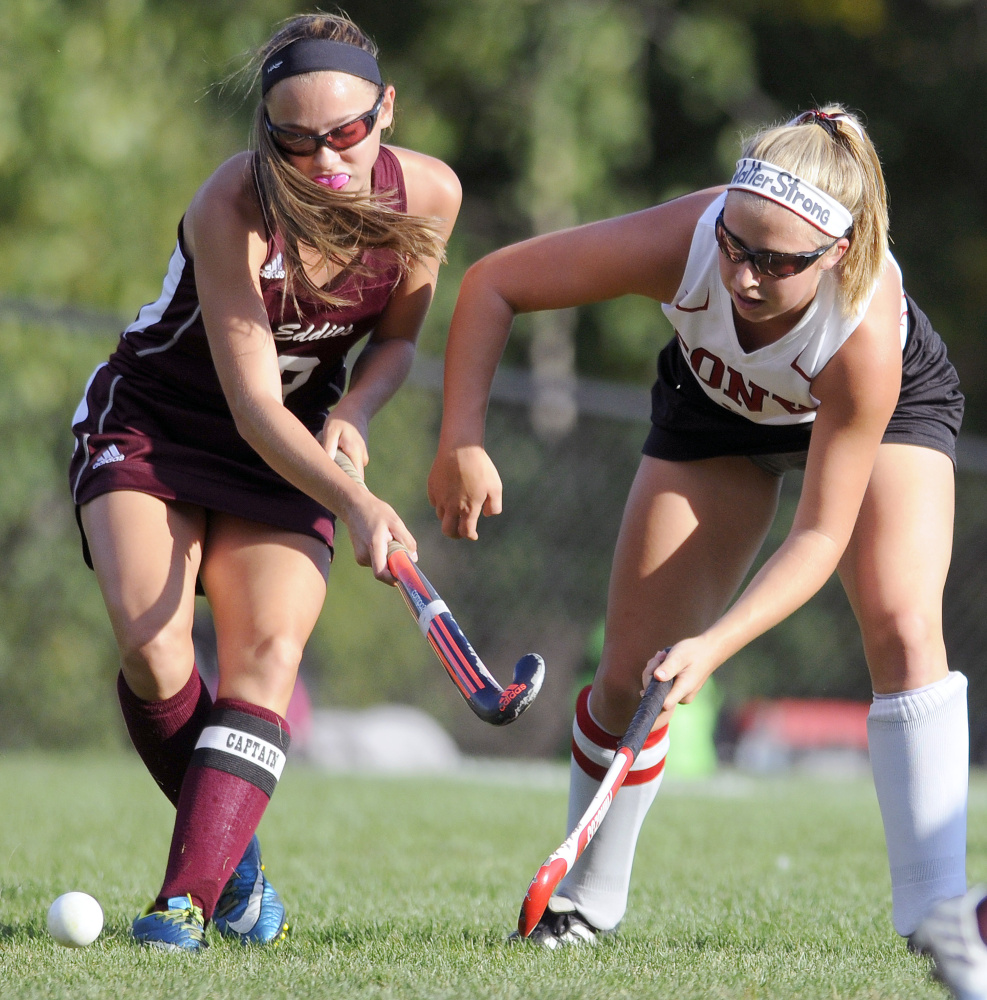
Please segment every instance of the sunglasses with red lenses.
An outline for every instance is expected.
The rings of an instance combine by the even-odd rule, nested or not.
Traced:
[[[762,275],[777,278],[788,278],[799,274],[837,244],[838,239],[816,250],[803,253],[785,253],[769,251],[751,251],[724,225],[722,210],[715,221],[715,236],[720,252],[734,264],[740,264],[748,260],[756,272]]]
[[[374,127],[382,106],[385,93],[382,89],[375,104],[367,113],[352,121],[336,127],[320,135],[305,134],[282,128],[272,123],[265,108],[264,116],[265,124],[273,142],[282,153],[293,156],[312,156],[323,146],[338,152],[351,148],[367,138]]]

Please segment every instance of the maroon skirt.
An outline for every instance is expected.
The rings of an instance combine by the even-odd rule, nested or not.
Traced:
[[[275,473],[239,435],[227,406],[212,400],[190,410],[188,401],[160,386],[152,394],[140,389],[125,374],[104,363],[93,373],[73,420],[75,447],[68,472],[78,520],[78,508],[97,496],[113,491],[128,490],[149,494],[165,500],[188,503],[321,539],[332,550],[334,535],[334,514]],[[83,548],[87,563],[91,563],[84,533]]]

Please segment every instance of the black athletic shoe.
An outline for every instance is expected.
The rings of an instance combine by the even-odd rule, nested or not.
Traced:
[[[528,937],[523,939],[517,930],[508,937],[508,943],[518,943],[528,941],[552,951],[563,945],[594,945],[600,937],[613,933],[613,931],[603,931],[593,926],[580,914],[571,900],[561,896],[551,896],[544,913]]]

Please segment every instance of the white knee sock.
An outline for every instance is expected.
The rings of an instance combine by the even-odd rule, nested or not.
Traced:
[[[911,935],[934,902],[963,895],[966,890],[966,832],[969,756],[966,679],[960,672],[950,672],[945,679],[922,688],[891,695],[875,695],[868,717],[868,741],[875,786],[883,820],[891,874],[894,928],[903,936]]]
[[[601,930],[609,930],[617,925],[625,912],[635,848],[643,821],[660,785],[669,742],[665,727],[650,734],[640,754],[614,799],[603,822],[577,862],[560,884],[557,894],[570,899],[589,922]],[[583,815],[615,755],[620,738],[603,730],[590,715],[588,707],[589,686],[579,696],[573,730],[568,821],[567,829],[571,830]]]

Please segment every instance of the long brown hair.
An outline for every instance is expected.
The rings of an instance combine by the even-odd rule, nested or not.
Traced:
[[[284,243],[285,296],[294,300],[301,288],[312,298],[336,306],[348,303],[328,289],[314,284],[306,272],[298,246],[313,247],[326,269],[340,268],[359,273],[369,270],[360,262],[362,252],[372,250],[392,251],[405,275],[418,263],[433,258],[444,261],[444,240],[437,227],[439,221],[411,215],[389,206],[387,193],[359,193],[337,192],[315,183],[294,168],[273,143],[264,122],[264,102],[260,100],[254,116],[253,139],[255,150],[253,168],[269,233],[279,233]],[[290,18],[254,55],[251,64],[255,83],[266,60],[287,45],[301,38],[320,38],[352,44],[377,56],[377,47],[369,37],[345,15],[318,13]]]
[[[817,109],[826,117],[822,120],[806,112],[787,124],[762,130],[744,142],[742,156],[766,160],[788,170],[831,195],[853,215],[853,225],[849,248],[834,270],[838,278],[843,312],[852,316],[867,299],[884,269],[888,244],[888,209],[886,188],[878,154],[859,119],[840,105],[833,104]]]

